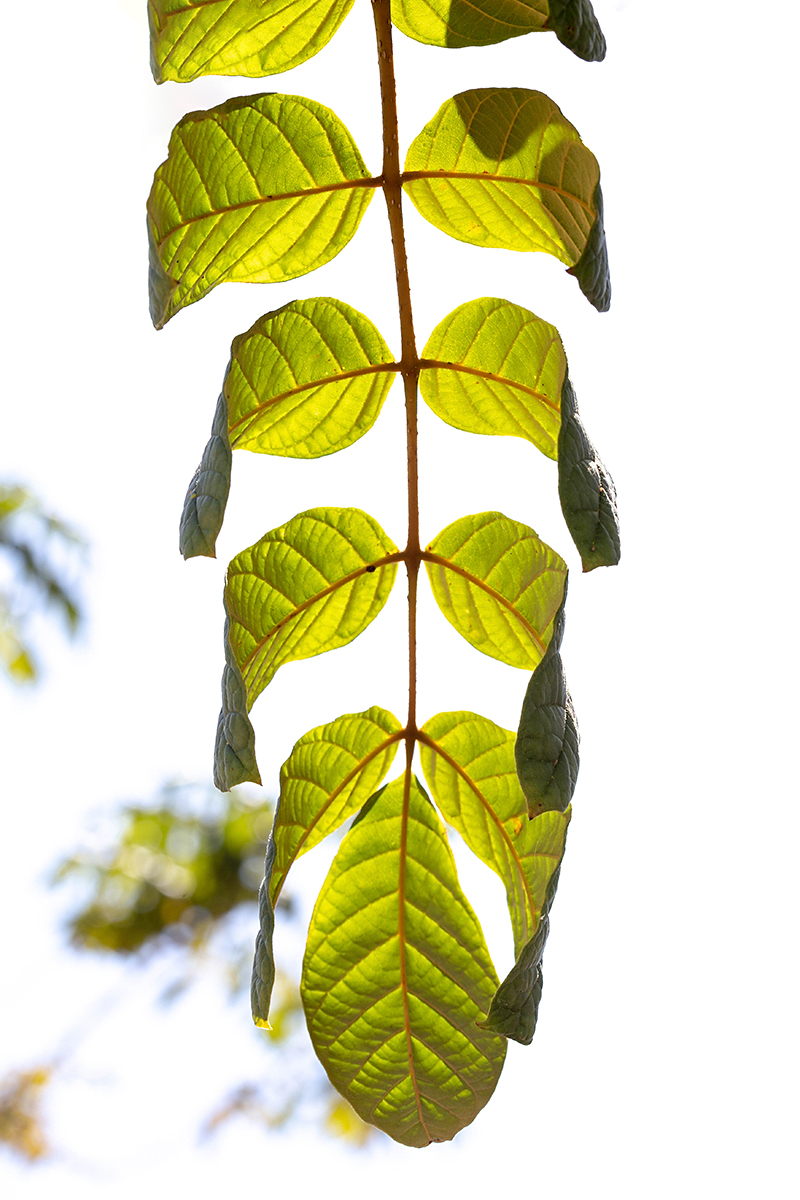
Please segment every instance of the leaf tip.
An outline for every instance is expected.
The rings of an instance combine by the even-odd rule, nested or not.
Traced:
[[[575,277],[583,293],[598,312],[604,313],[610,310],[611,302],[611,289],[606,238],[603,218],[604,208],[601,188],[598,180],[593,197],[596,211],[596,217],[588,236],[585,246],[578,261],[571,267],[567,268],[567,273]]]

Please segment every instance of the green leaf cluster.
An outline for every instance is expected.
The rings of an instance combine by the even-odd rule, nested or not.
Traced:
[[[180,541],[183,556],[214,555],[231,483],[233,449],[309,460],[345,450],[372,429],[397,377],[402,381],[408,432],[409,530],[402,550],[368,512],[322,506],[298,514],[234,557],[226,571],[223,699],[215,751],[215,783],[222,789],[259,778],[250,710],[281,666],[346,646],[381,613],[402,563],[409,580],[410,709],[405,723],[380,706],[338,718],[301,736],[282,769],[280,795],[267,847],[252,984],[253,1018],[267,1027],[274,980],[275,906],[294,860],[350,821],[317,902],[309,931],[300,991],[313,1044],[330,1078],[360,1116],[409,1146],[450,1139],[475,1117],[496,1087],[508,1037],[527,1044],[535,1031],[542,988],[541,962],[564,849],[578,764],[578,730],[561,659],[567,564],[528,524],[495,511],[462,516],[435,535],[420,529],[416,484],[416,390],[441,421],[469,433],[523,438],[556,464],[562,512],[586,572],[619,561],[615,486],[583,427],[558,330],[525,307],[494,296],[470,299],[442,318],[418,353],[413,333],[401,203],[403,196],[441,233],[475,246],[548,254],[562,262],[599,313],[609,308],[610,291],[599,165],[573,125],[544,93],[523,87],[469,89],[445,101],[398,158],[391,27],[433,47],[480,46],[548,29],[584,60],[602,60],[606,45],[587,0],[372,0],[380,64],[385,156],[381,174],[371,173],[348,130],[334,113],[313,100],[279,93],[248,96],[185,117],[176,128],[149,197],[151,312],[157,329],[221,282],[280,282],[308,273],[345,250],[376,190],[385,194],[394,247],[402,342],[396,356],[368,317],[333,297],[312,297],[267,313],[233,341],[208,444],[184,500]],[[349,3],[150,0],[155,79],[188,80],[208,72],[266,76],[307,60],[324,46],[348,12]],[[475,650],[531,674],[517,735],[472,712],[443,713],[416,724],[416,586],[422,566],[441,614]],[[475,915],[457,879],[444,825],[450,825],[505,884],[515,955],[513,970],[500,983]],[[401,747],[400,774],[386,780]]]

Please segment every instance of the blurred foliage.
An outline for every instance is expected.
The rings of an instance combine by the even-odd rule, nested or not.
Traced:
[[[44,1066],[25,1071],[12,1072],[0,1082],[0,1143],[31,1162],[46,1158],[50,1149],[43,1130],[42,1113],[42,1094],[51,1077],[52,1067]]]
[[[26,626],[32,613],[40,609],[55,610],[63,619],[70,634],[75,633],[82,621],[82,613],[71,584],[76,552],[81,552],[84,544],[78,535],[59,519],[44,510],[39,500],[27,489],[18,485],[0,484],[0,549],[7,565],[0,587],[0,665],[15,684],[33,683],[39,675],[39,667],[28,637]]]
[[[263,873],[265,844],[272,823],[273,806],[251,788],[243,786],[223,795],[215,789],[172,784],[164,787],[153,806],[128,805],[120,811],[114,837],[105,838],[99,848],[81,850],[60,864],[53,881],[77,878],[87,888],[83,904],[67,923],[72,945],[78,949],[113,953],[130,958],[137,953],[181,946],[190,953],[195,975],[209,967],[212,938],[232,992],[249,984],[258,889]],[[291,1060],[260,1083],[246,1082],[235,1089],[205,1123],[204,1134],[209,1137],[231,1118],[242,1115],[269,1129],[281,1128],[293,1119],[310,1119],[334,1135],[360,1147],[376,1131],[363,1123],[322,1074],[303,1032],[305,1026],[297,983],[281,970],[277,971],[270,1030],[256,1034],[268,1050]],[[234,912],[243,905],[252,905],[252,920],[247,923],[246,946],[237,946],[232,927]],[[161,995],[162,1002],[178,999],[192,979],[183,972]],[[293,901],[284,892],[277,907],[291,917]]]
[[[182,802],[186,790],[172,784],[163,790],[158,808],[127,806],[121,813],[121,833],[117,843],[99,851],[82,851],[63,862],[55,875],[56,881],[77,874],[90,884],[89,900],[68,923],[74,947],[130,954],[159,938],[197,945],[207,939],[212,927],[241,903],[255,902],[263,873],[264,847],[272,822],[272,807],[259,801],[254,804],[238,793],[215,793],[215,810],[198,815]]]

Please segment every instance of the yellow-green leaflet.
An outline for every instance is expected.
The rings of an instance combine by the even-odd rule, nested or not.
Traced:
[[[461,889],[443,827],[419,783],[403,774],[370,800],[345,837],[315,906],[304,960],[301,993],[312,1042],[331,1079],[363,1119],[373,1123],[406,1145],[419,1146],[450,1139],[474,1118],[493,1093],[505,1055],[505,1040],[480,1028],[477,1023],[489,1007],[498,981],[477,919]]]
[[[446,101],[410,146],[404,168],[404,189],[424,219],[452,237],[479,246],[549,253],[572,269],[589,300],[603,312],[610,301],[597,160],[555,103],[542,93],[522,88],[489,88],[466,91]]]
[[[420,393],[432,410],[451,426],[476,434],[517,436],[530,441],[551,459],[556,459],[560,424],[561,391],[566,369],[566,357],[557,329],[528,310],[503,299],[484,297],[459,306],[435,327],[421,354]]]
[[[306,97],[269,94],[229,100],[215,109],[187,114],[176,126],[170,140],[168,159],[158,168],[148,202],[150,249],[150,296],[152,321],[159,329],[180,309],[196,301],[221,282],[275,282],[300,276],[333,259],[353,236],[376,187],[348,130],[330,110]]]
[[[404,34],[422,43],[451,48],[488,45],[533,32],[554,31],[560,40],[578,56],[588,61],[600,61],[604,56],[606,47],[589,0],[392,0],[392,21]]]
[[[358,509],[318,508],[299,514],[283,526],[266,534],[258,543],[237,555],[229,565],[224,598],[230,618],[228,644],[246,688],[248,710],[281,665],[344,646],[365,630],[384,605],[394,582],[399,551],[373,518]]]
[[[420,757],[426,781],[443,816],[462,836],[472,851],[504,881],[514,935],[514,949],[517,956],[535,934],[549,883],[562,858],[569,814],[550,811],[530,821],[527,803],[517,779],[514,756],[515,734],[472,712],[441,713],[424,723]]]
[[[290,756],[281,769],[281,790],[266,854],[265,878],[259,896],[260,916],[251,988],[252,1011],[255,1023],[261,1026],[268,1024],[270,999],[275,973],[273,950],[274,905],[293,861],[338,828],[363,805],[382,782],[394,758],[400,739],[400,724],[392,714],[376,706],[362,713],[347,714],[304,735],[295,745]]]
[[[202,75],[229,75],[260,77],[288,70],[312,57],[327,44],[350,10],[353,0],[201,0],[148,0],[151,43],[151,67],[156,81],[188,82]]]
[[[513,666],[531,670],[540,663],[553,633],[553,622],[563,597],[567,574],[566,565],[558,554],[538,538],[531,528],[494,511],[459,518],[439,534],[422,555],[436,603],[455,629],[478,650]]]
[[[379,332],[367,317],[343,302],[326,296],[293,302],[259,319],[248,332],[234,339],[230,366],[223,389],[228,405],[228,431],[232,448],[299,458],[317,458],[350,446],[373,426],[399,369]]]

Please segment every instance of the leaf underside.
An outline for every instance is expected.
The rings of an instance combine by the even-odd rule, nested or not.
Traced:
[[[303,967],[301,993],[312,1042],[331,1080],[363,1118],[406,1145],[417,1146],[448,1140],[473,1120],[494,1091],[505,1054],[505,1040],[477,1026],[496,989],[496,977],[478,921],[461,890],[443,828],[419,782],[404,775],[371,798],[344,839],[318,899],[312,919]]]
[[[598,211],[599,169],[595,158],[552,100],[540,92],[521,88],[469,90],[446,101],[410,146],[404,169],[404,189],[423,217],[448,235],[477,246],[549,253],[570,268],[590,302],[605,312],[610,296],[601,207]]]
[[[460,518],[441,532],[422,555],[435,600],[450,623],[475,648],[510,665],[533,670],[542,659],[553,632],[553,622],[563,598],[568,568],[559,555],[538,538],[532,529],[495,511]]]
[[[180,523],[179,548],[185,560],[197,556],[215,557],[216,540],[222,525],[231,483],[231,448],[227,427],[227,406],[224,395],[220,395],[215,412],[211,436],[187,491]]]
[[[349,132],[333,112],[308,98],[276,94],[231,99],[214,109],[186,114],[172,132],[167,160],[158,168],[148,202],[151,317],[159,329],[179,310],[201,298],[219,282],[275,282],[300,276],[333,259],[352,238],[376,187]]]
[[[381,784],[394,758],[399,742],[400,724],[392,714],[374,706],[365,712],[345,715],[328,724],[315,728],[298,740],[281,770],[281,789],[266,853],[265,879],[260,894],[260,929],[257,937],[251,992],[254,1021],[259,1025],[267,1025],[270,996],[275,973],[272,942],[275,903],[292,863],[357,812]]]
[[[565,375],[562,390],[562,422],[558,445],[558,483],[561,506],[570,533],[581,555],[584,572],[598,567],[616,565],[620,559],[620,536],[615,484],[588,436],[578,413],[575,394],[569,378]]]
[[[484,0],[392,0],[392,21],[407,36],[425,44],[454,48],[494,44],[529,33],[553,30],[562,42],[578,56],[588,61],[599,61],[604,57],[606,47],[589,0]]]
[[[148,0],[151,45],[151,65],[155,81],[188,82],[204,75],[265,76],[288,70],[311,58],[326,45],[350,11],[354,0],[202,0]]]
[[[548,457],[555,460],[561,421],[560,410],[562,384],[566,369],[566,359],[558,330],[528,310],[500,298],[485,297],[460,305],[437,325],[422,351],[419,384],[423,398],[436,415],[455,428],[477,434],[515,436],[529,440]]]
[[[572,701],[566,684],[561,657],[559,652],[564,626],[565,596],[555,622],[553,635],[543,660],[533,673],[524,698],[515,748],[516,773],[527,803],[528,815],[533,818],[546,811],[564,812],[570,804],[576,784],[579,767],[579,735]]]

